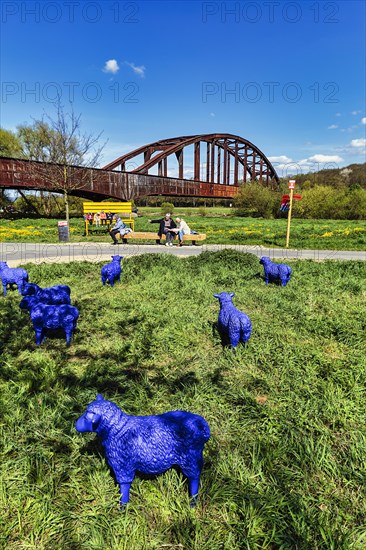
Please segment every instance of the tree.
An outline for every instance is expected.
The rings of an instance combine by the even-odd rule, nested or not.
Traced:
[[[248,216],[268,218],[273,217],[278,210],[281,203],[281,194],[268,188],[263,186],[257,182],[252,182],[252,183],[240,186],[239,192],[233,201],[234,203],[236,215],[245,217]]]
[[[66,114],[62,105],[58,104],[56,108],[56,115],[53,119],[49,114],[40,120],[35,120],[31,126],[26,125],[18,127],[18,133],[22,146],[22,156],[32,160],[38,160],[43,164],[33,164],[34,176],[43,180],[46,187],[55,192],[62,192],[64,200],[65,216],[69,227],[69,195],[76,191],[85,187],[89,181],[89,173],[87,169],[98,165],[104,145],[98,147],[98,142],[101,136],[102,132],[95,137],[91,134],[82,134],[81,129],[81,115],[76,115],[73,110]]]
[[[35,120],[32,125],[21,125],[17,127],[19,140],[21,147],[21,154],[24,159],[33,160],[44,162],[49,162],[50,152],[50,148],[53,138],[52,134],[53,132],[48,123],[43,120]]]
[[[0,128],[0,156],[6,157],[17,158],[21,156],[22,149],[20,141],[17,136],[17,135],[10,131]]]

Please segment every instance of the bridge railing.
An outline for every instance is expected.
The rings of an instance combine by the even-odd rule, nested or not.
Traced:
[[[128,201],[140,196],[156,195],[185,196],[213,198],[234,198],[238,191],[238,187],[234,185],[227,185],[144,174],[137,174],[118,171],[72,166],[67,168],[67,174],[68,178],[66,187],[71,194],[88,198],[107,197]],[[0,157],[0,187],[18,189],[42,189],[48,191],[61,192],[64,186],[62,180],[62,171],[60,165],[17,159],[12,159]]]

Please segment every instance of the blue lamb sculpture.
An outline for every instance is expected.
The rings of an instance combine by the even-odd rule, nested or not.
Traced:
[[[101,278],[103,286],[106,284],[107,280],[112,288],[116,279],[119,283],[122,270],[121,263],[123,256],[118,255],[114,255],[112,258],[112,262],[106,264],[102,267],[101,274]]]
[[[8,284],[17,284],[19,294],[21,294],[24,285],[28,280],[28,275],[27,271],[22,268],[10,268],[6,262],[0,262],[0,278],[2,282],[3,288],[3,293],[5,297],[7,293],[6,290]]]
[[[281,286],[286,286],[286,285],[290,279],[292,273],[292,269],[286,264],[276,264],[271,261],[269,257],[263,256],[260,260],[260,264],[262,264],[264,268],[264,273],[265,281],[267,285],[269,281],[277,282],[281,282]]]
[[[252,326],[250,318],[244,313],[238,310],[232,303],[232,297],[236,294],[232,293],[221,292],[220,294],[214,294],[214,297],[218,299],[220,304],[220,310],[218,318],[218,329],[223,342],[225,345],[230,344],[234,349],[238,344],[239,342],[246,343],[250,338]]]
[[[67,345],[70,345],[71,341],[72,335],[76,327],[79,312],[77,308],[73,306],[65,304],[61,305],[49,305],[39,302],[32,302],[29,304],[30,317],[35,331],[36,339],[36,344],[40,345],[46,337],[46,331],[49,329],[63,329],[65,332]],[[27,297],[24,297],[22,301],[26,299]],[[33,297],[28,297],[30,299]]]
[[[106,450],[106,456],[120,486],[121,506],[129,502],[129,491],[136,472],[147,474],[160,474],[175,465],[179,466],[184,475],[188,478],[191,506],[194,506],[198,494],[200,477],[203,464],[203,449],[210,436],[209,426],[203,417],[189,412],[181,411],[174,411],[154,416],[130,416],[122,412],[115,403],[103,399],[102,395],[98,394],[95,401],[89,404],[85,413],[76,421],[76,428],[78,432],[95,431],[101,438],[102,443]]]
[[[71,292],[69,285],[57,285],[50,287],[42,288],[37,285],[33,283],[25,283],[22,290],[22,295],[27,298],[31,298],[36,300],[36,301],[52,305],[71,304],[70,296]],[[28,301],[23,299],[21,302],[25,303]],[[22,305],[19,306],[22,308]]]

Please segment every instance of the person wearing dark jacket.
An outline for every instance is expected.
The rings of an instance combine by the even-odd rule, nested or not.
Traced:
[[[166,246],[173,246],[174,233],[170,230],[177,228],[176,224],[172,218],[170,213],[167,213],[164,218],[156,220],[149,220],[150,223],[159,223],[158,235],[160,239],[164,233],[166,236]]]

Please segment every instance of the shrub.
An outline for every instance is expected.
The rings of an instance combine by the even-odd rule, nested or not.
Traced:
[[[366,190],[359,188],[350,189],[347,193],[348,205],[348,219],[365,219],[366,215]]]
[[[199,215],[204,217],[207,216],[207,209],[204,207],[199,207],[198,212]]]
[[[281,201],[280,193],[276,192],[257,183],[249,183],[251,184],[242,185],[238,195],[234,200],[235,210],[236,215],[245,217],[247,216],[269,218],[273,217],[278,212]]]
[[[302,192],[302,200],[295,203],[294,208],[294,216],[309,219],[363,219],[366,215],[366,191],[362,189],[335,189],[328,186],[316,186]]]
[[[173,214],[175,208],[173,203],[168,202],[164,202],[161,206],[161,213],[164,217],[166,213],[170,213]]]

